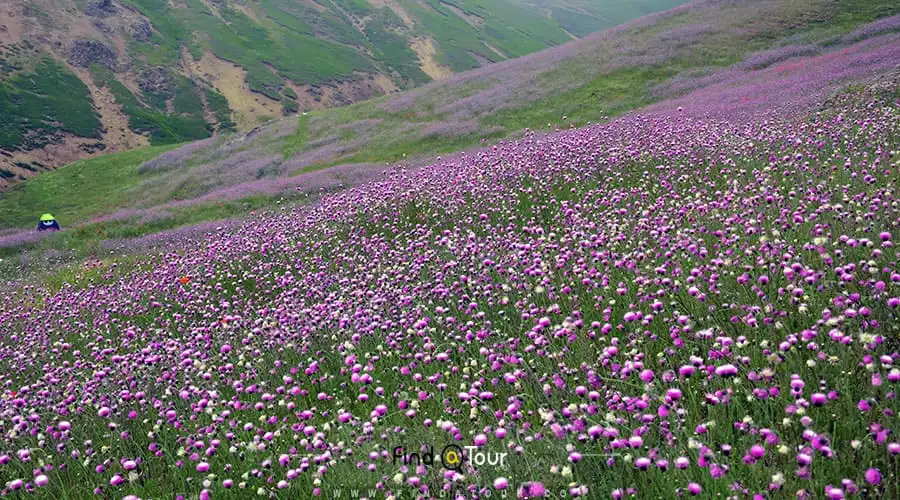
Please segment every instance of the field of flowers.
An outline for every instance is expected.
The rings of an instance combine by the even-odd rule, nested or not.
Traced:
[[[26,282],[7,289],[0,314],[0,495],[51,498],[353,498],[561,498],[674,498],[678,496],[756,498],[899,498],[900,464],[897,391],[900,381],[900,218],[898,145],[900,80],[893,74],[831,97],[825,105],[788,115],[723,109],[710,89],[648,114],[632,114],[606,124],[507,141],[478,152],[458,154],[416,171],[395,170],[300,209],[259,211],[243,223],[187,235],[167,249],[137,259],[126,269],[92,261],[60,288]],[[791,100],[775,78],[759,78],[755,95]],[[463,463],[440,460],[450,443],[463,450]],[[434,455],[433,466],[401,457]],[[792,102],[802,102],[806,87],[797,84]]]
[[[900,4],[894,0],[697,0],[545,51],[487,66],[408,91],[338,109],[323,110],[266,124],[246,135],[226,134],[175,149],[160,157],[161,150],[127,153],[84,161],[41,175],[10,192],[0,193],[0,259],[26,261],[33,270],[44,266],[46,252],[88,256],[105,239],[131,238],[199,222],[191,212],[203,212],[202,221],[237,217],[252,210],[265,196],[270,204],[308,182],[297,178],[336,167],[361,171],[373,165],[402,162],[431,163],[435,156],[518,137],[526,126],[540,133],[575,124],[598,123],[693,90],[763,78],[777,68],[802,75],[790,78],[786,94],[803,95],[806,101],[816,101],[824,88],[829,91],[849,74],[876,73],[897,63],[887,51],[879,64],[859,55],[895,44],[900,25]],[[52,212],[65,228],[78,230],[35,241],[31,234],[36,214]],[[840,70],[806,81],[801,72],[819,68],[813,61],[799,68],[797,58],[819,59]],[[750,106],[760,107],[760,99],[735,88],[736,104],[751,98]],[[326,173],[314,183],[341,184]],[[0,263],[0,280],[16,274]],[[619,11],[633,8],[632,2],[620,2]],[[794,84],[803,85],[805,93],[791,91]],[[450,2],[474,6],[479,2]],[[434,5],[449,3],[429,0]]]

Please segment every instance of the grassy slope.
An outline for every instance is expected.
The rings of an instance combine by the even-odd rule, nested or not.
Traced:
[[[890,2],[833,2],[808,0],[804,5],[783,3],[759,13],[755,20],[734,16],[742,7],[732,7],[735,11],[719,14],[742,27],[741,43],[727,43],[735,37],[728,23],[720,31],[706,33],[700,42],[685,47],[667,59],[647,65],[628,65],[598,70],[602,65],[590,57],[580,56],[546,66],[535,84],[538,88],[575,82],[571,89],[525,99],[513,107],[485,110],[477,115],[478,130],[467,133],[424,136],[415,132],[434,120],[449,119],[439,108],[498,84],[490,77],[436,86],[417,91],[418,97],[411,108],[391,111],[384,98],[339,109],[317,111],[301,118],[296,134],[283,139],[260,139],[246,146],[264,154],[279,153],[288,158],[313,150],[310,145],[336,134],[336,130],[368,120],[379,120],[357,148],[337,158],[316,162],[295,172],[307,172],[340,163],[367,162],[391,162],[418,155],[450,152],[478,144],[483,138],[496,139],[526,127],[539,128],[558,122],[564,114],[574,123],[600,120],[654,102],[651,87],[686,71],[733,64],[751,51],[777,46],[789,35],[793,41],[818,40],[848,32],[861,23],[898,12],[898,7]],[[708,12],[689,11],[645,26],[637,27],[598,43],[611,54],[628,50],[639,55],[654,50],[662,34],[711,19]],[[27,188],[0,202],[0,211],[3,227],[29,227],[35,212],[52,208],[56,201],[49,191]],[[86,222],[92,216],[110,212],[103,202],[115,189],[108,192],[102,189],[74,190],[77,208],[67,224]],[[157,188],[135,172],[136,162],[105,162],[101,159],[82,163],[81,169],[99,172],[113,164],[124,171],[130,186],[139,186],[145,196]],[[236,204],[205,206],[200,210],[208,220],[235,215]],[[179,225],[185,218],[182,211],[167,218],[167,223],[142,228],[142,234]],[[351,142],[359,138],[351,128],[340,133],[342,142]],[[159,200],[172,199],[172,195],[160,190],[153,195]],[[190,183],[191,164],[189,160],[183,168]],[[248,206],[257,206],[259,201],[256,195]]]
[[[412,37],[427,36],[435,40],[440,61],[457,71],[473,68],[480,64],[471,54],[493,61],[504,58],[488,48],[487,43],[513,58],[568,41],[568,36],[556,20],[501,0],[404,0],[400,2],[415,17],[415,28],[408,26],[390,7],[377,8],[365,0],[329,0],[316,6],[309,3],[281,0],[210,2],[198,0],[165,3],[154,0],[122,0],[123,4],[144,16],[153,26],[152,38],[142,42],[120,33],[128,42],[127,69],[132,79],[147,69],[164,67],[173,75],[180,73],[185,49],[196,60],[208,51],[247,70],[248,89],[282,103],[287,113],[298,112],[297,96],[287,92],[286,80],[299,84],[320,84],[356,78],[360,72],[389,74],[402,88],[430,82],[410,44]],[[40,64],[40,71],[13,72],[17,65],[0,51],[0,112],[6,118],[0,128],[0,147],[8,149],[44,147],[41,139],[60,131],[83,137],[99,137],[100,124],[87,91],[68,71],[48,59]],[[218,124],[231,125],[230,111],[219,99],[211,109],[182,109],[177,106],[191,100],[198,105],[204,90],[180,84],[160,95],[129,91],[122,83],[126,75],[95,70],[91,71],[98,84],[109,89],[128,118],[131,131],[148,135],[153,145],[176,143],[208,137],[213,127],[203,118],[206,110],[216,115]],[[473,26],[450,10],[450,4],[481,23]],[[589,21],[588,32],[606,26],[601,21]],[[173,112],[164,105],[174,98],[176,106]],[[568,0],[554,0],[554,5],[569,4]],[[76,7],[83,10],[86,2],[77,2]]]
[[[549,0],[510,0],[515,4],[524,8],[533,9],[541,9],[548,12],[550,17],[569,32],[576,36],[585,36],[602,28],[608,28],[651,13],[671,8],[684,3],[677,0],[571,0],[567,1]]]
[[[31,148],[44,146],[60,133],[70,133],[79,137],[100,138],[101,122],[91,103],[88,89],[75,75],[62,65],[48,57],[39,57],[31,70],[12,64],[5,66],[10,75],[5,81],[0,80],[0,143],[0,149],[12,150],[19,146]],[[21,67],[22,71],[11,71]],[[5,73],[0,70],[0,77]]]
[[[478,63],[471,53],[492,61],[503,60],[500,56],[491,50],[486,44],[490,44],[507,56],[516,57],[537,51],[542,48],[567,42],[571,39],[551,20],[535,15],[522,17],[521,10],[508,3],[482,0],[423,0],[422,2],[408,1],[402,2],[421,23],[421,32],[435,38],[440,48],[441,62],[455,71],[463,71],[477,67]],[[452,5],[469,16],[471,20],[482,24],[477,28],[453,12],[448,5]],[[519,19],[514,25],[509,19]]]
[[[140,164],[175,146],[169,145],[118,153],[80,161],[32,179],[10,192],[4,193],[0,207],[0,219],[6,227],[27,227],[36,223],[35,214],[51,211],[64,223],[84,220],[96,214],[112,211],[123,205],[132,194],[131,190],[141,183],[137,171]]]
[[[703,485],[704,493],[708,497],[721,497],[733,493],[727,488],[737,477],[749,491],[764,491],[775,471],[787,470],[787,484],[782,490],[785,498],[799,488],[808,488],[810,491],[821,491],[824,478],[859,477],[868,463],[886,464],[888,459],[883,447],[876,447],[870,442],[854,456],[853,451],[847,451],[850,439],[871,437],[865,426],[870,422],[867,418],[859,417],[859,411],[854,408],[858,397],[872,398],[870,401],[877,401],[878,409],[895,408],[896,404],[884,403],[883,395],[892,389],[888,383],[882,388],[869,384],[870,374],[854,356],[863,350],[855,343],[852,346],[829,346],[825,349],[828,354],[836,353],[830,361],[818,360],[814,371],[808,360],[814,359],[814,354],[803,354],[799,348],[784,353],[776,360],[764,346],[784,341],[784,331],[797,331],[816,321],[820,311],[834,306],[829,302],[830,294],[811,294],[798,308],[799,300],[794,301],[773,292],[781,286],[791,286],[786,278],[775,276],[771,284],[765,287],[766,297],[758,297],[735,284],[735,276],[740,270],[734,273],[722,273],[721,293],[711,294],[703,303],[693,301],[682,286],[660,300],[665,302],[666,312],[655,314],[660,319],[675,309],[677,315],[691,320],[693,330],[720,328],[722,335],[731,338],[745,336],[754,340],[745,344],[734,358],[746,359],[747,366],[742,366],[742,376],[751,370],[775,374],[775,377],[767,379],[763,387],[784,387],[789,383],[789,374],[801,374],[808,382],[811,381],[809,392],[815,390],[820,380],[828,381],[821,384],[830,391],[832,388],[840,394],[840,399],[828,403],[823,409],[809,406],[809,414],[819,427],[813,429],[825,428],[835,443],[836,459],[826,460],[817,457],[816,474],[812,481],[791,475],[793,454],[776,452],[773,444],[768,452],[767,460],[753,468],[739,465],[741,452],[761,440],[756,433],[740,432],[728,424],[744,417],[753,418],[753,428],[779,428],[780,441],[790,446],[800,441],[801,426],[795,423],[785,431],[786,423],[781,423],[782,417],[797,419],[796,417],[785,417],[783,408],[795,402],[784,390],[781,395],[770,398],[771,406],[751,399],[746,400],[738,390],[748,392],[747,385],[753,388],[753,383],[740,386],[717,378],[687,377],[668,385],[669,388],[679,387],[685,396],[679,407],[684,412],[684,420],[672,425],[676,432],[682,433],[673,447],[661,455],[670,458],[681,452],[696,460],[695,450],[689,449],[685,441],[690,439],[695,426],[715,421],[718,426],[708,425],[709,429],[701,439],[721,457],[717,444],[726,443],[735,449],[729,458],[722,458],[722,462],[732,467],[731,476],[715,481],[706,470],[694,466],[687,472],[664,472],[655,468],[636,474],[631,460],[618,460],[605,467],[601,460],[592,460],[591,456],[574,468],[575,475],[571,478],[547,475],[548,463],[566,464],[567,454],[554,438],[529,440],[526,453],[511,455],[516,466],[503,476],[513,476],[513,485],[530,478],[547,481],[549,487],[562,488],[570,480],[590,484],[593,495],[585,498],[606,498],[609,490],[633,485],[639,488],[638,492],[646,498],[675,498],[675,490],[684,486],[688,480],[697,479]],[[224,308],[218,309],[224,299],[231,303],[238,303],[251,311],[263,309],[255,304],[271,305],[271,302],[284,295],[279,294],[284,287],[295,286],[292,282],[275,287],[274,282],[302,262],[328,262],[331,255],[345,256],[349,254],[341,245],[343,241],[334,237],[320,238],[316,235],[289,236],[289,240],[295,248],[303,248],[304,252],[274,252],[274,255],[264,255],[250,251],[245,260],[229,259],[227,262],[204,263],[199,269],[187,266],[187,270],[194,278],[190,286],[172,293],[171,305],[157,310],[139,309],[134,312],[116,313],[121,315],[121,322],[88,338],[79,338],[79,325],[71,328],[72,344],[77,348],[101,335],[114,345],[117,342],[124,345],[117,353],[137,351],[140,347],[131,347],[119,336],[129,325],[139,330],[157,327],[165,332],[174,331],[178,328],[172,325],[185,307],[192,307],[184,312],[189,320],[175,324],[177,326],[201,317],[207,325]],[[578,206],[579,221],[591,221],[600,215],[587,213],[598,196],[597,185],[581,180],[575,182],[555,182],[551,185],[540,185],[542,189],[535,189],[534,196],[522,196],[522,204],[508,207],[508,211],[473,203],[470,210],[458,210],[452,217],[438,217],[439,210],[422,210],[412,201],[408,207],[401,207],[401,217],[396,214],[396,207],[389,204],[366,214],[356,228],[371,238],[384,235],[385,249],[430,248],[419,240],[413,228],[424,227],[439,235],[445,226],[449,235],[467,235],[467,230],[475,234],[493,234],[485,230],[485,225],[474,223],[469,215],[487,213],[510,218],[510,227],[518,227],[526,224],[540,224],[551,228],[563,218],[558,207],[567,202]],[[596,320],[600,324],[607,321],[614,325],[635,303],[648,307],[644,299],[649,293],[633,285],[630,291],[622,292],[624,297],[608,303],[608,309],[601,312],[601,307],[607,307],[607,304],[591,307],[590,295],[603,293],[586,284],[577,283],[580,276],[558,272],[513,282],[512,285],[496,295],[508,295],[509,301],[492,301],[485,291],[477,313],[460,313],[473,318],[472,321],[490,321],[497,333],[492,336],[502,342],[509,338],[518,338],[538,317],[522,318],[515,312],[525,304],[544,315],[543,311],[562,311],[552,315],[557,318],[570,317],[570,310],[583,309],[585,326]],[[490,389],[494,392],[494,405],[499,401],[501,410],[507,404],[507,396],[521,401],[523,417],[537,428],[550,422],[540,422],[541,409],[565,407],[571,400],[571,387],[585,379],[582,374],[603,355],[601,353],[608,346],[604,337],[590,338],[579,331],[579,335],[568,342],[555,338],[545,343],[546,350],[559,349],[560,356],[541,356],[541,351],[522,358],[521,364],[531,377],[518,386],[498,384]],[[248,336],[244,346],[234,348],[248,360],[246,365],[238,365],[238,369],[245,366],[251,381],[265,383],[264,389],[284,383],[281,375],[287,376],[289,368],[317,358],[321,374],[340,374],[342,359],[350,349],[345,349],[348,344],[338,344],[345,341],[344,328],[333,328],[332,330],[319,327],[326,332],[333,331],[335,335],[311,335],[309,344],[302,344],[304,349],[286,348],[285,349],[272,348],[272,344],[260,339],[262,335]],[[672,349],[669,334],[672,333],[671,324],[657,319],[655,323],[621,328],[623,333],[614,332],[607,338],[624,338],[633,333],[635,338],[649,332],[642,341],[629,344],[631,358],[635,352],[647,353],[646,360],[653,360],[653,369],[657,373],[693,362],[688,358],[692,355],[702,357],[715,352],[721,355],[718,341],[701,337],[687,337],[689,343],[684,348]],[[184,479],[193,475],[193,467],[161,468],[166,462],[151,457],[141,465],[145,479],[128,486],[128,493],[135,493],[144,497],[175,496],[174,488],[189,488]],[[341,398],[353,399],[343,377],[331,376],[312,382],[314,389],[308,398],[298,398],[298,404],[315,405],[318,414],[310,425],[323,421],[318,420],[325,409],[333,414],[340,409],[348,407]],[[434,349],[451,353],[451,362],[460,364],[486,357],[478,351],[494,340],[472,341],[465,347],[462,335],[452,331],[444,323],[436,323],[433,334],[429,333],[429,341],[439,346]],[[471,435],[482,432],[486,424],[483,417],[465,418],[468,405],[457,402],[453,408],[461,408],[461,414],[447,411],[448,404],[442,402],[441,397],[431,397],[416,406],[417,419],[432,418],[454,418],[458,423],[461,436],[471,440]],[[123,420],[122,430],[128,430],[134,436],[133,440],[118,439],[114,433],[101,434],[102,429],[92,433],[100,443],[109,442],[112,457],[133,456],[137,448],[135,441],[146,449],[146,436],[154,422],[152,414],[149,419]],[[781,326],[752,328],[740,323],[731,326],[726,318],[728,302],[747,305],[746,308],[775,309],[774,317],[779,309],[791,312],[784,317],[784,330]],[[382,429],[403,428],[402,443],[442,443],[448,437],[421,425],[409,425],[412,420],[401,412],[393,411],[378,422]],[[422,363],[422,377],[437,377],[450,388],[472,383],[466,369],[480,376],[481,373],[491,373],[488,364],[467,366],[463,370],[449,370],[442,363]],[[340,461],[330,468],[330,478],[343,486],[346,494],[347,489],[371,484],[372,477],[356,467],[356,459]],[[626,174],[603,186],[619,192],[643,193],[648,186],[640,174],[644,168],[652,168],[651,162],[629,166],[624,172]],[[76,287],[90,287],[117,279],[127,279],[132,274],[126,272],[118,275],[109,269],[80,271],[78,275],[67,273],[64,278],[74,281]],[[596,369],[610,390],[622,394],[638,394],[645,387],[635,378]],[[53,476],[61,479],[54,482],[51,489],[63,485],[74,488],[91,482],[101,483],[108,479],[76,467],[68,467],[67,472]],[[418,294],[409,296],[416,300],[413,306],[421,306],[423,316],[437,310],[454,311],[471,298],[459,299],[457,295],[419,300]],[[414,394],[417,388],[412,382],[387,374],[376,379],[376,385],[383,387],[390,398],[407,399],[406,390]],[[700,258],[685,251],[677,251],[688,243],[676,248],[674,259],[664,262],[678,269],[700,268],[710,265],[705,253]],[[262,454],[258,459],[236,460],[221,451],[208,459],[214,470],[220,470],[226,462],[235,464],[235,472],[231,474],[237,478],[244,467],[249,469],[255,462],[268,457]],[[718,211],[700,212],[693,222],[704,230],[693,232],[700,245],[723,217]],[[599,274],[612,283],[633,283],[635,273],[625,267],[606,264]],[[381,340],[386,334],[378,331],[371,335],[363,335],[359,343],[355,343],[353,353],[382,353]],[[625,427],[641,425],[633,419],[634,412],[621,405],[610,410],[615,418],[621,415],[623,420],[598,424],[623,429],[624,435],[629,436]],[[743,263],[755,272],[767,267],[757,263],[755,267],[752,264],[766,259],[764,251],[728,263],[726,269],[739,269]],[[722,389],[723,392],[734,389],[736,395],[728,404],[711,404],[703,402],[703,394]],[[548,389],[545,394],[541,393],[542,374],[556,374],[558,371],[567,383],[566,389]],[[698,195],[693,179],[687,176],[671,188],[684,199]],[[547,243],[543,249],[541,243],[534,243],[534,253],[551,263],[556,251],[566,243]],[[423,266],[423,271],[438,270],[455,255],[449,251],[442,253],[443,249],[436,249],[433,261]],[[214,338],[216,344],[211,344],[209,350],[214,353],[220,344],[232,340],[231,345],[237,345],[234,332],[230,329],[205,338],[207,342]],[[574,282],[572,296],[583,301],[564,298],[559,300],[558,296],[544,294],[535,288],[557,290],[568,282]],[[167,427],[153,437],[165,445],[166,450],[178,449],[181,444]],[[773,186],[767,187],[776,193],[785,193],[794,188],[796,179],[786,177],[773,180]],[[846,250],[851,254],[843,258],[841,262],[853,262],[868,259],[870,250],[864,247]],[[778,218],[783,207],[773,203],[760,209],[766,222]],[[785,238],[809,238],[809,226],[795,226],[786,231]],[[233,396],[228,384],[214,378],[206,387],[215,387],[223,391],[221,398],[226,401]],[[76,413],[72,419],[76,430],[93,420],[93,412]],[[824,274],[832,269],[819,261],[816,254],[802,256],[812,262],[809,268]],[[291,491],[308,491],[312,486],[309,474],[299,476]],[[28,383],[35,378],[33,374],[10,371],[12,379],[19,383],[13,387]],[[330,436],[332,442],[344,438],[347,443],[355,437],[350,431],[337,428]],[[180,413],[189,413],[191,401],[181,401],[176,397],[171,404]],[[353,412],[365,414],[377,401],[368,401],[361,411],[356,409],[363,403],[350,401],[349,406]],[[328,275],[342,276],[351,275],[351,279],[363,279],[344,269],[355,269],[350,263]],[[713,256],[724,255],[727,246],[719,241],[709,241],[710,248],[715,248]],[[471,475],[471,481],[481,481],[488,484],[496,474],[494,472]],[[859,220],[850,225],[849,235],[865,231],[867,222]],[[268,413],[295,419],[294,414],[275,405]],[[622,244],[611,244],[612,252],[630,251],[631,239]],[[886,497],[896,493],[897,481],[884,481]],[[484,271],[482,281],[499,280],[502,285],[507,283],[490,270]],[[654,431],[643,436],[651,446],[663,441]],[[274,446],[291,446],[283,439],[275,441],[268,452],[277,456],[280,450]],[[892,316],[881,304],[875,306],[875,313],[879,319]],[[315,402],[314,393],[334,394],[338,398]],[[764,262],[779,266],[780,252],[773,252]],[[744,243],[744,239],[732,244],[740,250],[749,246],[753,249],[757,248],[756,242]],[[836,414],[847,417],[837,429],[829,424]],[[866,188],[857,180],[851,187],[850,195],[855,195]],[[387,302],[385,315],[392,314],[402,304]],[[634,239],[647,238],[645,228],[634,228]],[[329,299],[343,293],[337,288],[332,295],[331,289],[323,287],[322,296],[328,295]],[[620,222],[630,229],[638,217],[623,217]],[[587,443],[576,443],[573,430],[570,438],[578,449],[591,449]],[[649,263],[643,263],[651,270],[655,264],[663,264],[663,258],[658,256]],[[774,231],[776,224],[768,222],[763,226],[763,234]],[[204,297],[190,303],[182,298],[193,293]],[[367,271],[382,269],[393,263],[375,263]],[[222,283],[221,290],[206,292],[201,287],[213,288],[212,283]],[[239,490],[231,496],[226,492],[222,494],[225,498],[240,498],[245,490]],[[835,292],[832,282],[826,282],[822,286],[826,293]],[[185,425],[188,430],[206,423],[189,421]],[[879,421],[889,419],[879,416],[880,411],[873,411],[871,419]],[[747,162],[748,169],[763,168],[765,164]],[[459,296],[471,290],[480,291],[475,285],[464,287]],[[406,356],[406,350],[399,351],[404,356],[400,362],[409,362],[414,356]],[[166,267],[158,261],[145,262],[144,265]],[[31,474],[29,464],[20,466],[24,474]],[[425,341],[409,341],[412,350]],[[158,273],[155,276],[176,277],[177,273]],[[171,319],[172,323],[154,322],[156,318]],[[175,343],[182,337],[173,334],[168,340]],[[653,357],[656,353],[665,353],[657,362]],[[156,293],[161,289],[154,286],[147,294]],[[86,314],[84,323],[91,325],[91,317]],[[58,289],[57,280],[50,286],[51,291]],[[562,365],[574,368],[567,372],[560,369]],[[477,269],[477,263],[460,269]],[[501,439],[489,446],[503,446]],[[523,241],[534,235],[522,233]],[[385,356],[398,356],[389,349]],[[313,295],[307,301],[319,300],[319,296]],[[869,296],[864,295],[864,303],[870,304]],[[5,343],[15,341],[8,336],[4,338]],[[329,326],[337,322],[337,316],[333,321],[324,323]],[[389,371],[372,371],[373,376]],[[168,364],[159,368],[159,373],[168,368]],[[82,434],[90,437],[93,428]],[[658,384],[645,391],[658,390]],[[388,360],[386,363],[396,365],[399,362]],[[634,251],[643,254],[645,247]],[[372,285],[373,290],[380,290],[377,284]],[[508,187],[513,193],[518,186]],[[588,251],[584,251],[585,259],[589,259]],[[333,354],[344,348],[340,356]],[[173,453],[166,454],[174,462]],[[90,487],[83,487],[86,496]],[[192,332],[188,327],[182,329],[184,332]],[[597,213],[606,211],[598,206]],[[240,375],[235,373],[233,377],[236,381]],[[579,257],[578,251],[569,252]],[[221,363],[231,360],[223,357]],[[79,479],[89,476],[87,482]],[[395,253],[403,257],[402,250]],[[33,368],[40,366],[35,360]],[[181,349],[170,350],[177,354]],[[856,464],[864,464],[863,467],[854,467]],[[658,396],[648,396],[648,401]],[[761,240],[759,247],[766,247]],[[446,281],[455,279],[453,274]],[[455,397],[448,391],[448,398]],[[248,418],[256,419],[257,413]],[[627,236],[627,230],[619,230]],[[886,276],[888,271],[879,271]],[[252,482],[249,491],[254,491]],[[339,225],[338,229],[344,229],[344,225]],[[430,287],[419,287],[430,291]],[[834,293],[839,297],[841,290]],[[328,285],[336,288],[342,285]],[[874,357],[883,351],[876,351]],[[208,306],[205,311],[200,306]],[[873,371],[881,373],[877,367]],[[16,361],[12,356],[5,357]],[[455,312],[448,313],[458,317]],[[519,301],[523,304],[514,306]],[[161,393],[162,389],[154,388]]]
[[[533,84],[511,91],[512,95],[525,94],[514,102],[502,107],[489,100],[471,105],[472,110],[465,118],[476,119],[480,127],[479,133],[426,138],[397,132],[417,123],[432,121],[451,121],[464,98],[523,77],[513,65],[495,74],[486,72],[464,82],[434,86],[417,93],[414,106],[394,112],[387,111],[375,103],[361,103],[345,109],[312,112],[307,140],[311,142],[329,135],[333,129],[361,120],[378,119],[383,121],[368,141],[354,153],[304,169],[322,168],[339,163],[396,161],[407,156],[441,153],[476,145],[482,138],[497,138],[526,128],[539,129],[560,122],[565,115],[570,123],[581,124],[606,119],[651,103],[658,99],[649,91],[656,85],[683,73],[697,70],[710,71],[733,64],[751,52],[786,44],[788,37],[795,42],[822,40],[848,32],[862,23],[900,12],[900,8],[892,2],[855,0],[844,2],[809,0],[802,3],[780,3],[751,17],[745,6],[724,7],[721,12],[688,11],[598,42],[582,55],[574,55],[562,61],[539,65],[539,75]],[[656,58],[655,53],[666,48],[668,33],[720,19],[726,21],[690,43],[680,46],[665,58]],[[625,53],[623,64],[610,63],[597,53],[609,58]]]

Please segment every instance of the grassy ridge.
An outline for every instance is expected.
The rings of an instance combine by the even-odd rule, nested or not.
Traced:
[[[424,34],[431,36],[439,42],[441,62],[455,71],[463,71],[477,67],[479,63],[471,54],[475,54],[490,61],[497,61],[507,57],[518,57],[547,47],[564,43],[571,39],[551,20],[537,16],[522,17],[514,28],[510,26],[509,19],[521,17],[521,10],[506,2],[489,2],[481,0],[425,0],[421,2],[402,2],[421,22]],[[450,4],[473,20],[468,22],[449,8]],[[499,55],[489,48],[488,44],[498,49],[504,56]],[[481,23],[480,28],[483,34],[470,23]],[[441,43],[450,40],[455,43]]]
[[[605,116],[617,116],[629,110],[637,109],[654,101],[650,91],[654,86],[677,73],[676,69],[665,66],[642,68],[625,68],[594,78],[581,87],[536,101],[533,106],[502,110],[483,119],[484,124],[502,126],[509,130],[529,128],[539,128],[559,121],[562,116],[576,123],[584,123],[601,119]]]

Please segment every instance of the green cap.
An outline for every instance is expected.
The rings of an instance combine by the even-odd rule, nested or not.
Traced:
[[[40,217],[40,221],[45,222],[47,222],[55,220],[54,216],[53,215],[49,213],[45,213]]]

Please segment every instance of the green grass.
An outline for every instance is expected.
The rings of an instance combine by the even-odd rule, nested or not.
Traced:
[[[8,150],[38,148],[54,141],[63,132],[82,137],[101,139],[101,124],[89,92],[81,80],[62,65],[48,57],[43,57],[35,66],[33,71],[17,73],[5,81],[0,81],[0,147]]]
[[[196,83],[180,75],[176,79],[176,85],[172,97],[173,106],[176,113],[181,114],[185,114],[197,117],[202,117],[204,112],[203,102],[200,98],[199,89]]]
[[[150,235],[184,226],[245,216],[252,211],[264,209],[279,205],[290,207],[313,202],[319,193],[288,193],[281,195],[253,195],[243,198],[168,209],[147,217],[136,216],[108,221],[82,224],[48,236],[40,241],[15,247],[0,247],[0,279],[38,278],[56,286],[74,282],[75,278],[83,279],[82,270],[76,265],[68,265],[69,262],[101,257],[108,254],[101,245],[110,240],[122,240]],[[41,255],[48,251],[64,251],[65,256],[50,268],[43,267],[39,264],[16,265],[15,258],[26,252]],[[132,256],[120,256],[112,260],[118,263],[134,261]]]
[[[443,154],[458,151],[477,143],[483,139],[494,139],[505,135],[502,131],[489,134],[475,133],[452,137],[436,135],[421,138],[403,139],[392,142],[387,142],[383,144],[377,143],[346,159],[342,159],[340,163],[372,163],[395,162],[407,158],[411,159],[421,155],[424,150],[431,154]]]
[[[900,13],[900,7],[897,3],[878,0],[831,0],[829,7],[830,16],[813,23],[808,36],[814,40],[823,39],[839,35],[847,32],[859,25],[876,19],[893,15]]]
[[[298,119],[297,129],[293,135],[287,138],[284,144],[282,152],[284,158],[289,159],[304,149],[309,135],[309,115],[301,115]]]
[[[407,39],[394,32],[404,25],[396,14],[388,8],[381,8],[365,24],[365,33],[379,59],[391,70],[396,71],[401,77],[410,81],[415,84],[427,83],[431,78],[421,70],[417,56],[409,46]]]
[[[581,125],[589,121],[595,122],[604,118],[613,117],[651,103],[653,99],[649,91],[656,84],[674,75],[677,71],[668,67],[651,67],[639,68],[629,67],[599,76],[587,82],[584,86],[537,101],[532,105],[518,109],[502,110],[484,119],[485,124],[502,126],[509,130],[520,130],[526,128],[538,129],[546,127],[548,123],[559,124],[565,115],[569,121]]]
[[[29,227],[36,223],[38,216],[45,212],[52,212],[64,227],[75,221],[83,221],[100,214],[113,212],[131,199],[130,189],[140,184],[138,169],[141,164],[174,147],[167,145],[102,156],[77,162],[26,181],[7,193],[0,194],[0,228]]]
[[[208,34],[210,48],[219,57],[233,62],[248,70],[248,85],[254,91],[265,93],[275,99],[283,83],[280,77],[273,74],[263,63],[268,63],[275,67],[280,75],[297,83],[320,83],[339,78],[351,76],[354,71],[372,70],[372,64],[353,49],[342,45],[317,38],[301,25],[296,29],[289,29],[282,25],[274,24],[264,27],[240,12],[229,8],[219,9],[219,13],[224,21],[204,13],[205,8],[196,7],[194,3],[189,3],[186,15],[191,26]]]
[[[183,23],[181,18],[171,15],[167,3],[154,0],[122,0],[148,18],[153,27],[154,35],[149,43],[136,43],[137,52],[144,56],[148,65],[172,64],[180,58],[180,48],[182,44],[189,40],[191,35],[190,31]]]
[[[209,108],[214,114],[218,123],[218,130],[219,132],[236,130],[236,125],[232,118],[232,111],[227,100],[223,95],[212,89],[204,89],[205,97]]]
[[[289,115],[297,113],[299,111],[299,107],[298,103],[294,100],[290,99],[286,97],[282,97],[281,102],[283,109],[283,115]]]

